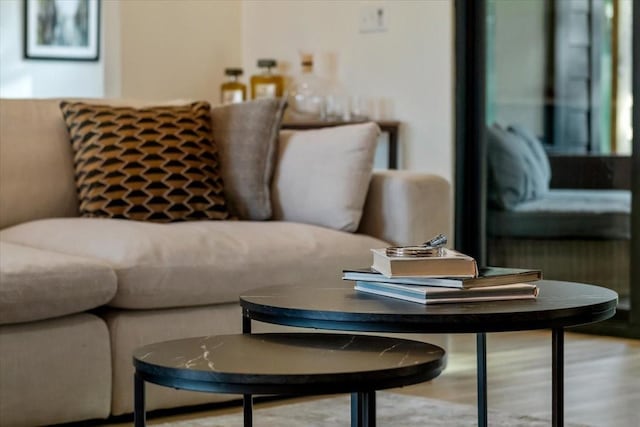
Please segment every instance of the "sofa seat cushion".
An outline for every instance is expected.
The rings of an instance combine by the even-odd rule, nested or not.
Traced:
[[[0,246],[0,325],[26,322],[62,316],[95,308],[110,301],[116,293],[117,283],[115,271],[107,264],[82,257],[63,254],[1,241]]]
[[[523,203],[511,210],[489,210],[487,226],[489,235],[495,237],[551,239],[566,238],[591,239],[631,239],[631,192],[626,190],[552,189],[544,198]]]
[[[118,290],[110,305],[122,308],[145,308],[184,307],[238,301],[239,294],[252,288],[280,284],[301,284],[311,286],[341,283],[341,269],[348,267],[365,267],[371,264],[370,248],[385,246],[385,242],[365,235],[348,233],[307,224],[271,221],[265,222],[243,221],[204,221],[161,224],[113,219],[87,218],[59,218],[34,221],[11,227],[0,232],[3,240],[15,242],[74,255],[88,256],[110,264],[116,272],[118,279]]]

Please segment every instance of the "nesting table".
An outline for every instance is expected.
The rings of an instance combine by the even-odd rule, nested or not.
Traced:
[[[416,333],[476,333],[477,339],[478,425],[484,427],[488,426],[487,401],[486,354],[486,333],[542,329],[551,328],[552,335],[552,426],[557,427],[563,426],[564,362],[564,328],[601,321],[610,318],[615,314],[618,297],[615,292],[605,288],[585,284],[545,280],[537,282],[540,292],[536,300],[515,300],[490,302],[425,305],[355,291],[347,282],[343,286],[323,287],[277,286],[261,288],[246,292],[239,300],[243,310],[243,333],[251,333],[251,320],[291,326],[349,331]]]
[[[445,365],[445,354],[443,349],[433,345],[410,340],[376,336],[315,333],[269,333],[224,335],[182,339],[148,345],[136,350],[132,356],[135,369],[134,384],[134,427],[145,427],[145,382],[174,388],[194,391],[245,394],[244,427],[252,427],[252,420],[251,395],[256,394],[313,395],[317,394],[352,393],[351,416],[352,427],[375,427],[375,391],[427,381],[439,375]]]

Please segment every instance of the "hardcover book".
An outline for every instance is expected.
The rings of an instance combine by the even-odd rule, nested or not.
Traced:
[[[343,280],[394,283],[413,285],[459,288],[469,289],[478,287],[493,286],[536,281],[542,279],[542,272],[537,270],[497,267],[483,267],[478,270],[478,276],[473,278],[437,277],[405,276],[387,277],[375,270],[370,268],[356,269],[347,269],[343,270]]]
[[[519,283],[506,285],[482,287],[467,289],[421,286],[390,283],[356,281],[354,289],[364,292],[424,304],[453,303],[525,299],[535,299],[539,293],[536,285],[528,283]]]
[[[442,256],[414,257],[390,257],[386,255],[385,249],[371,249],[373,256],[373,261],[372,268],[387,277],[413,277],[417,276],[424,277],[456,277],[469,278],[476,277],[478,273],[476,262],[474,258],[451,249],[444,248]]]

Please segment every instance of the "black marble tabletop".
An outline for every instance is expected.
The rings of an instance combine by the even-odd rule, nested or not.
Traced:
[[[353,392],[361,389],[372,390],[406,385],[428,380],[436,376],[445,368],[444,350],[431,344],[409,340],[375,336],[343,334],[315,333],[270,333],[266,334],[250,334],[222,335],[183,339],[148,345],[134,351],[133,359],[136,370],[148,381],[183,389],[227,392],[276,393],[286,392],[297,393]]]
[[[600,321],[612,317],[615,313],[618,296],[614,291],[598,286],[569,282],[544,280],[535,282],[539,288],[539,296],[535,299],[425,305],[356,291],[351,281],[345,281],[343,286],[319,287],[289,286],[276,286],[260,288],[248,291],[239,298],[245,316],[255,320],[286,325],[340,330],[388,332],[423,332],[428,333],[467,332],[471,333],[525,330],[573,326]]]

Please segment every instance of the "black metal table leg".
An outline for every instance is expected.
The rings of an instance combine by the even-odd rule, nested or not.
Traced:
[[[367,427],[376,427],[376,398],[375,391],[370,391],[362,393],[363,397],[366,402],[365,407],[365,418],[364,425]]]
[[[246,309],[243,309],[242,318],[242,332],[243,334],[247,334],[251,333],[251,318],[248,314]]]
[[[252,427],[253,423],[252,424],[253,402],[252,395],[246,393],[243,397],[243,411],[244,427]]]
[[[478,427],[488,427],[487,382],[486,339],[486,334],[483,332],[476,334],[477,342],[477,389],[478,411]]]
[[[243,394],[243,411],[244,427],[252,427],[253,403],[252,394]],[[251,318],[247,314],[246,310],[243,309],[242,326],[242,334],[251,334]]]
[[[134,376],[134,427],[145,427],[146,425],[145,396],[145,383],[143,379],[136,373]]]
[[[351,427],[363,427],[362,422],[362,407],[363,403],[360,398],[359,393],[351,393]]]
[[[376,410],[375,391],[368,391],[364,392],[351,393],[351,427],[376,427]]]
[[[563,328],[554,328],[552,331],[552,427],[562,427],[564,424],[564,363],[564,332]]]
[[[393,128],[388,128],[388,139],[389,143],[388,150],[389,148],[388,155],[388,169],[398,169],[398,131],[397,127]]]

